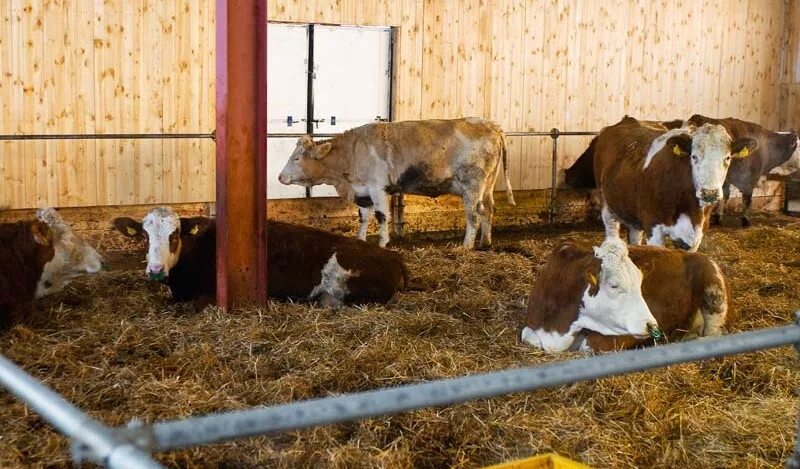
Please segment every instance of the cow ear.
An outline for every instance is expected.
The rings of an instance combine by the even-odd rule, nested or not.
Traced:
[[[43,222],[36,220],[31,225],[31,232],[36,243],[45,246],[52,244],[52,239],[53,235],[51,230],[48,225]]]
[[[212,224],[212,220],[207,218],[199,217],[195,217],[193,218],[181,218],[181,232],[192,236],[196,236],[201,233],[207,230]]]
[[[328,143],[323,143],[315,146],[311,154],[313,159],[317,159],[318,160],[323,158],[328,155],[331,149],[332,145],[329,141]]]
[[[133,238],[142,238],[142,224],[139,222],[128,217],[120,217],[113,220],[113,224],[116,229],[125,236]]]
[[[758,148],[758,141],[754,139],[750,138],[742,137],[744,138],[739,138],[734,141],[731,146],[731,156],[734,158],[745,158],[747,157]]]
[[[297,142],[297,146],[299,147],[306,148],[304,149],[312,148],[314,145],[313,139],[309,136],[307,135],[303,135],[305,136],[300,137]]]
[[[665,146],[670,149],[673,154],[678,157],[683,157],[688,156],[691,152],[692,139],[689,134],[682,133],[669,138]]]

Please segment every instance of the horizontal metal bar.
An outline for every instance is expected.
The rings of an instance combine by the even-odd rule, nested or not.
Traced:
[[[0,141],[17,141],[40,140],[108,140],[112,139],[116,140],[133,139],[214,139],[216,134],[212,133],[170,133],[166,134],[156,133],[128,133],[106,134],[36,134],[18,135],[10,134],[0,135]]]
[[[153,444],[152,450],[161,451],[271,433],[342,422],[436,406],[446,405],[507,394],[557,386],[687,362],[800,343],[800,325],[780,327],[648,348],[614,353],[526,368],[515,369],[346,395],[273,406],[157,423],[151,426],[135,429],[142,444]]]
[[[164,467],[157,463],[146,453],[127,440],[119,438],[117,431],[98,422],[67,401],[60,395],[38,381],[5,357],[0,354],[0,385],[32,408],[59,431],[73,440],[73,452],[76,459],[86,456],[99,464],[104,464],[113,469],[130,468],[155,469]]]
[[[511,131],[509,132],[504,132],[506,136],[538,137],[553,136],[553,132],[529,131]],[[556,135],[559,136],[586,136],[597,135],[599,132],[585,131],[558,131]],[[300,138],[309,134],[304,133],[268,133],[268,138]],[[314,134],[308,135],[313,138],[331,138],[341,134],[331,133],[324,133],[322,134]]]

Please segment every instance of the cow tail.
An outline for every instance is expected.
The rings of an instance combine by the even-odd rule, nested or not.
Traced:
[[[502,162],[504,170],[505,184],[508,203],[513,206],[516,205],[510,181],[509,173],[508,160],[508,153],[506,139],[504,133],[501,132],[501,150]]]

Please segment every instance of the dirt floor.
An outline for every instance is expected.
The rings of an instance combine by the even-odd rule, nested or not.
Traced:
[[[263,308],[241,308],[227,315],[212,307],[201,310],[171,304],[163,287],[144,278],[141,252],[111,255],[114,270],[75,283],[41,305],[38,318],[0,334],[0,351],[97,418],[110,425],[122,425],[135,417],[147,422],[259,405],[266,405],[566,359],[580,354],[549,356],[519,343],[525,300],[537,269],[555,245],[566,239],[601,240],[599,226],[588,229],[554,228],[498,236],[492,252],[464,252],[455,248],[457,241],[399,245],[412,271],[414,291],[402,292],[390,305],[323,310],[300,304],[273,303]],[[163,454],[158,458],[167,465],[183,467],[475,467],[550,451],[599,467],[777,467],[790,455],[794,442],[800,373],[797,353],[789,347],[540,391]],[[786,324],[800,304],[800,220],[783,216],[757,217],[753,229],[712,229],[700,249],[719,262],[732,287],[733,316],[728,330],[741,331]],[[68,467],[68,443],[32,411],[0,391],[0,467]]]

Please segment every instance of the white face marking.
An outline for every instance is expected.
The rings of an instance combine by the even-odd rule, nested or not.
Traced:
[[[311,292],[308,299],[312,301],[324,293],[332,297],[340,303],[343,302],[349,291],[347,287],[347,280],[354,274],[349,270],[347,270],[340,266],[336,257],[336,253],[334,253],[323,267],[321,271],[321,281]]]
[[[102,269],[102,258],[96,250],[73,232],[71,228],[53,208],[37,210],[37,218],[49,226],[53,233],[53,244],[55,252],[53,259],[46,264],[37,285],[35,296],[39,298],[59,291],[74,279],[84,274],[96,273]]]
[[[160,279],[169,275],[169,271],[177,264],[181,252],[180,233],[180,217],[167,207],[153,209],[143,220],[143,228],[148,237],[148,248],[146,273],[152,277]],[[173,233],[178,237],[174,253],[170,248],[170,238]]]
[[[642,274],[630,258],[625,243],[618,239],[607,239],[599,248],[595,247],[595,255],[601,262],[601,269],[598,281],[599,290],[595,296],[590,295],[591,285],[584,292],[577,320],[572,326],[579,330],[585,328],[606,335],[631,335],[639,337],[646,337],[652,328],[657,327],[657,322],[650,311],[641,293]]]
[[[791,157],[783,164],[772,169],[769,174],[772,174],[782,176],[787,176],[799,170],[800,170],[800,138],[797,138],[796,148]]]
[[[731,148],[732,138],[725,128],[720,125],[705,124],[695,131],[692,138],[692,150],[691,159],[693,180],[697,198],[702,206],[714,203],[721,197],[723,184],[726,178],[731,161]]]
[[[646,157],[643,169],[646,169],[656,154],[662,150],[671,137],[683,134],[692,135],[692,145],[690,159],[695,194],[702,207],[718,201],[722,194],[722,186],[726,177],[732,159],[731,152],[732,137],[722,125],[705,124],[695,130],[688,128],[672,129],[657,137],[652,143]]]
[[[664,246],[664,235],[669,236],[678,247],[693,252],[697,250],[702,242],[703,236],[702,225],[693,226],[689,216],[685,214],[681,214],[675,224],[669,226],[661,224],[654,226],[652,230],[651,236],[647,241],[647,245]]]

